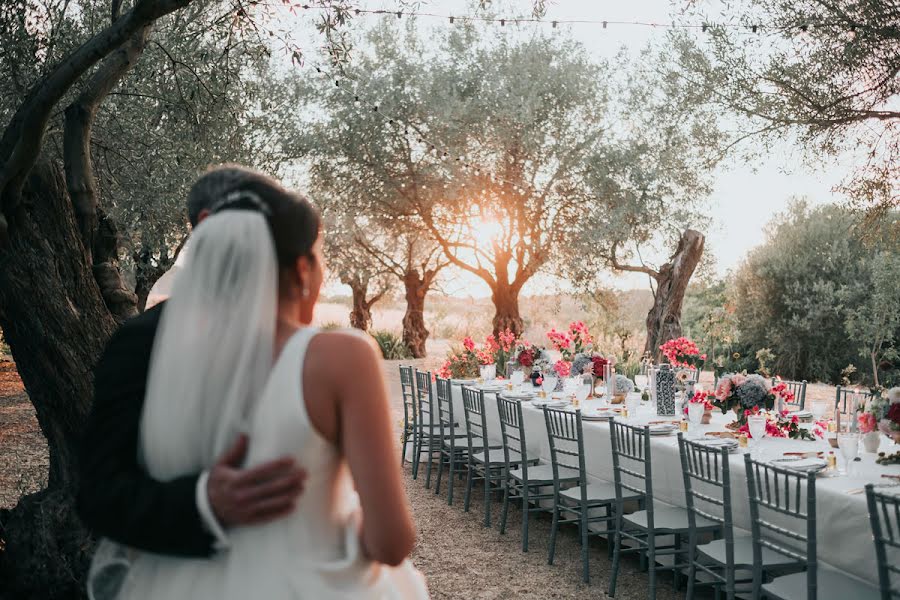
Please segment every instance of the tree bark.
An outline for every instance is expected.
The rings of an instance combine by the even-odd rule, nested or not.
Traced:
[[[682,336],[681,315],[684,296],[689,282],[701,258],[705,242],[704,235],[694,230],[685,230],[680,239],[677,249],[668,262],[663,265],[655,276],[657,287],[654,303],[649,312],[646,320],[647,332],[645,351],[658,361],[660,356],[659,346],[665,341]]]
[[[492,298],[495,308],[495,314],[493,318],[493,334],[499,337],[499,333],[508,329],[512,331],[516,336],[520,336],[524,331],[524,322],[520,315],[518,299],[519,290],[509,284],[504,284],[501,279],[492,289]]]
[[[359,329],[367,332],[372,322],[371,310],[370,309],[372,304],[366,300],[367,288],[369,286],[351,285],[352,297],[352,308],[350,314],[350,321],[351,327]]]
[[[13,510],[0,513],[0,592],[11,598],[83,598],[84,580],[92,547],[91,539],[74,512],[74,496],[77,485],[76,451],[92,397],[92,369],[117,324],[106,306],[81,239],[60,165],[40,159],[26,178],[22,193],[23,203],[15,227],[10,227],[8,245],[0,251],[0,323],[48,444],[50,462],[47,489],[23,498]]]
[[[424,358],[426,354],[426,342],[430,333],[425,326],[424,317],[424,311],[425,299],[431,284],[431,280],[427,271],[423,277],[415,268],[406,272],[403,280],[405,289],[406,311],[402,321],[403,327],[403,341],[414,358]]]

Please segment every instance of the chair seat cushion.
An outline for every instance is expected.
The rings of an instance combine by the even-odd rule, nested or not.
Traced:
[[[689,530],[688,514],[687,509],[654,503],[654,531],[685,531]],[[624,521],[647,530],[647,511],[643,510],[624,515]],[[696,517],[697,529],[712,529],[720,526],[716,523],[701,517]]]
[[[528,482],[533,483],[544,482],[542,483],[552,484],[554,480],[553,469],[551,464],[539,464],[528,467],[527,472]],[[579,478],[578,470],[560,467],[560,481],[577,481]],[[523,480],[523,473],[521,469],[510,469],[510,476],[518,480]]]
[[[753,566],[753,547],[752,538],[747,535],[739,535],[734,538],[734,564],[738,566]],[[699,553],[723,565],[727,564],[725,539],[719,539],[696,547]],[[791,564],[796,561],[767,547],[762,547],[763,565],[771,566]]]
[[[587,485],[586,490],[586,494],[588,502],[607,502],[611,503],[616,501],[615,485],[610,482],[592,482]],[[575,502],[580,502],[581,498],[581,490],[583,486],[576,486],[560,492],[562,497]]]
[[[852,598],[856,600],[877,600],[881,597],[878,590],[866,583],[848,576],[832,569],[824,568],[820,566],[817,572],[817,600],[843,600]],[[772,582],[762,586],[764,594],[787,600],[801,600],[808,597],[807,576],[806,572],[801,572],[775,578]]]

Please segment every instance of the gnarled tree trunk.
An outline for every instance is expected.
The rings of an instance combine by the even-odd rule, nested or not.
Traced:
[[[350,315],[350,326],[367,332],[372,323],[371,307],[384,296],[386,290],[381,291],[371,298],[367,299],[368,287],[368,282],[363,283],[355,282],[350,284],[352,295],[352,307]]]
[[[492,298],[495,308],[495,314],[493,318],[493,334],[499,337],[499,333],[508,329],[512,331],[516,336],[520,336],[524,330],[524,322],[520,315],[518,299],[519,290],[513,286],[499,281],[492,290]]]
[[[77,482],[76,450],[92,398],[92,369],[117,324],[105,303],[81,238],[60,165],[40,159],[26,179],[21,206],[9,228],[9,244],[0,250],[0,322],[35,410],[40,428],[47,439],[50,463],[47,489],[22,498],[15,508],[0,515],[0,596],[12,598],[79,598],[84,596],[84,579],[92,546],[90,537],[75,514],[74,498]]]
[[[658,361],[660,354],[659,347],[664,341],[682,336],[681,315],[684,296],[689,282],[702,256],[705,240],[704,236],[697,231],[688,229],[683,232],[676,250],[668,262],[664,264],[654,276],[658,285],[653,304],[646,319],[647,335],[645,350]]]
[[[404,275],[403,281],[405,289],[406,311],[402,321],[403,327],[403,341],[414,358],[424,358],[426,354],[426,342],[430,333],[425,326],[424,317],[425,298],[436,273],[435,271],[427,271],[421,275],[417,269],[408,269]]]

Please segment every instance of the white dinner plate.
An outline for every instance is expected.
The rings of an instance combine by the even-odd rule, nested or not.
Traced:
[[[771,460],[770,464],[784,468],[802,472],[820,472],[827,468],[827,463],[824,459],[812,458],[786,457]]]
[[[661,436],[670,435],[678,430],[678,426],[674,424],[655,424],[649,426],[650,435],[657,436]]]

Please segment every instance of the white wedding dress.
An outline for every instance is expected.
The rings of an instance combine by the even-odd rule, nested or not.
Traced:
[[[361,514],[349,469],[338,448],[319,434],[310,423],[303,398],[301,377],[306,349],[317,330],[305,328],[297,332],[286,344],[250,417],[248,467],[286,455],[292,455],[309,475],[293,514],[268,524],[229,530],[230,548],[209,559],[197,560],[138,553],[130,567],[119,596],[123,600],[276,600],[349,598],[356,599],[421,599],[429,597],[424,579],[408,560],[396,568],[367,561],[362,555],[358,539]]]

